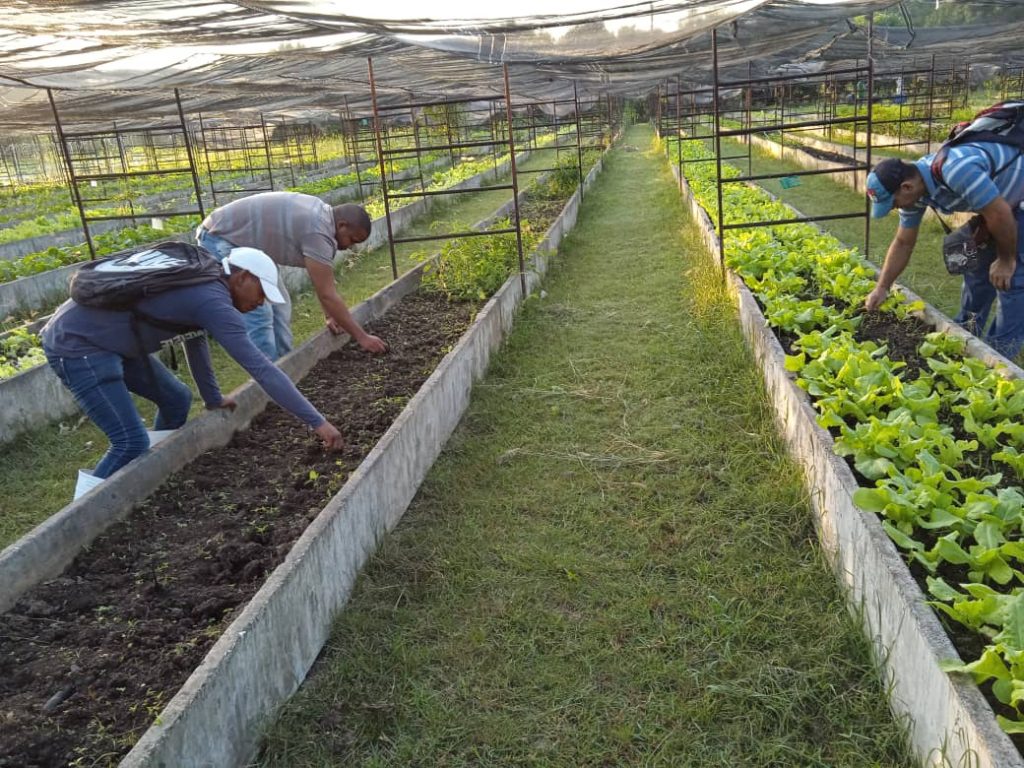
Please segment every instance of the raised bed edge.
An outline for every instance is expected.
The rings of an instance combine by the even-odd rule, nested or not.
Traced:
[[[384,534],[397,524],[468,405],[473,382],[485,373],[491,354],[501,343],[523,298],[519,274],[513,275],[482,309],[471,326],[336,495],[300,537],[284,561],[225,632],[152,726],[120,764],[121,768],[197,768],[209,766],[242,766],[254,753],[267,718],[298,688],[328,637],[333,618],[346,602],[359,571]],[[581,196],[577,190],[530,259],[526,290],[533,290],[547,269],[547,253],[556,249],[561,238],[575,223]],[[602,166],[600,159],[584,181],[584,189],[590,185]]]
[[[728,270],[728,286],[738,308],[744,334],[759,365],[774,408],[775,419],[791,453],[803,469],[814,512],[819,541],[842,587],[850,609],[863,623],[890,696],[890,706],[897,718],[906,721],[914,753],[926,765],[983,768],[1023,768],[1024,760],[998,724],[984,696],[968,676],[944,673],[938,662],[960,657],[876,516],[858,509],[851,498],[859,486],[845,462],[834,453],[831,435],[817,424],[815,413],[806,396],[784,367],[784,352],[753,297],[739,276]],[[673,165],[673,172],[709,249],[717,260],[718,243],[713,224]],[[929,307],[925,317],[942,317],[938,311]]]

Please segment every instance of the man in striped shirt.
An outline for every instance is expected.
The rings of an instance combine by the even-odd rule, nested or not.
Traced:
[[[949,148],[941,170],[941,181],[933,176],[931,165],[934,155],[928,155],[912,163],[890,158],[880,162],[868,177],[867,190],[873,201],[872,216],[879,219],[895,207],[899,209],[900,224],[888,251],[875,288],[865,302],[867,310],[876,309],[886,298],[892,285],[905,268],[915,247],[919,227],[927,207],[932,206],[941,213],[976,212],[982,215],[995,247],[996,256],[982,262],[977,271],[965,273],[960,311],[955,320],[969,329],[980,333],[986,326],[993,303],[999,298],[994,319],[984,340],[1012,360],[1024,345],[1024,265],[1019,265],[1024,247],[1024,212],[1020,209],[1024,194],[1024,156],[1018,147],[994,142],[966,142]]]

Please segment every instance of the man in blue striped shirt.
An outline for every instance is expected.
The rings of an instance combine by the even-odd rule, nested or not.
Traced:
[[[984,340],[1010,359],[1015,357],[1024,345],[1024,265],[1019,265],[1024,247],[1024,212],[1020,209],[1024,194],[1024,154],[1014,146],[991,142],[967,142],[950,148],[941,169],[941,181],[933,176],[931,165],[934,155],[928,155],[912,163],[890,158],[880,162],[868,176],[867,191],[873,201],[872,216],[879,219],[896,206],[899,210],[900,224],[888,251],[875,288],[865,301],[866,309],[874,310],[885,300],[892,285],[905,268],[915,247],[919,227],[927,207],[932,206],[942,213],[973,212],[982,214],[997,254],[981,264],[976,272],[965,272],[960,311],[955,321],[978,333],[985,328],[993,303],[999,298],[994,319]]]

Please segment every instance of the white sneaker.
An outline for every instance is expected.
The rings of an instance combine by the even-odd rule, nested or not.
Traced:
[[[86,470],[79,470],[73,500],[76,500],[98,485],[103,482],[104,478],[97,478],[90,472]]]
[[[160,442],[172,434],[176,430],[147,430],[147,434],[149,438],[151,448],[156,446]]]

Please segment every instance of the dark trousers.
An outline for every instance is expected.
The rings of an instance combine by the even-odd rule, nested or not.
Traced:
[[[977,271],[964,273],[960,311],[955,321],[980,337],[991,346],[1006,357],[1013,360],[1024,345],[1024,212],[1018,207],[1015,211],[1018,234],[1018,246],[1017,265],[1008,291],[998,291],[989,281],[989,269],[994,259],[983,260]],[[988,319],[995,304],[995,315],[990,328],[982,335]]]
[[[81,357],[60,357],[46,350],[46,354],[51,367],[85,413],[105,434],[110,442],[110,448],[93,471],[94,477],[105,478],[149,449],[150,444],[145,425],[132,400],[131,392],[157,404],[158,410],[154,425],[157,430],[176,429],[186,422],[193,396],[190,389],[173,375],[159,360],[150,355],[149,360],[123,357],[113,352],[103,352]]]

